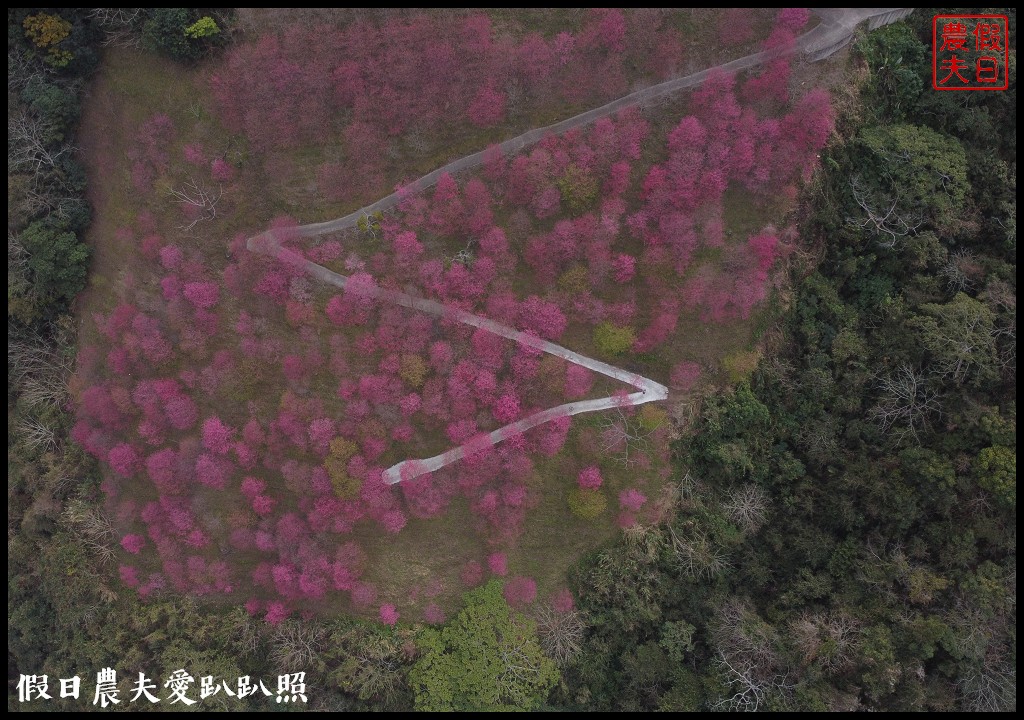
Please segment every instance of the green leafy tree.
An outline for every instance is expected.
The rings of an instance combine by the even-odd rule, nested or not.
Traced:
[[[607,506],[607,500],[605,496],[599,489],[573,488],[568,494],[568,505],[573,514],[585,520],[592,520],[600,516],[605,510]]]
[[[219,33],[220,29],[214,19],[208,16],[204,16],[191,25],[185,28],[185,35],[192,39],[199,39],[212,36]]]
[[[80,113],[80,104],[76,93],[71,89],[40,79],[31,80],[22,93],[22,99],[43,121],[44,134],[41,139],[47,144],[58,143],[64,140],[69,131],[77,123]]]
[[[71,301],[85,286],[89,248],[78,240],[77,236],[60,223],[44,220],[31,223],[21,234],[20,240],[28,256],[27,266],[30,273],[34,292],[44,298]]]
[[[904,23],[896,23],[864,36],[857,49],[868,63],[872,73],[870,81],[865,89],[864,107],[875,116],[901,120],[913,110],[924,88],[921,73],[925,60],[925,48],[911,28]]]
[[[995,317],[992,311],[986,304],[963,293],[958,293],[950,302],[943,304],[931,303],[920,306],[923,313],[910,321],[912,326],[919,331],[921,340],[931,355],[934,370],[941,376],[959,384],[969,380],[976,384],[997,377]]]
[[[970,186],[967,180],[967,155],[962,144],[954,138],[943,135],[929,128],[907,124],[868,127],[860,133],[858,145],[861,152],[857,160],[858,171],[849,178],[854,199],[863,212],[862,227],[893,239],[889,244],[895,244],[896,239],[913,234],[927,222],[941,235],[949,233],[953,222],[963,211]]]
[[[630,349],[635,342],[636,338],[633,328],[629,327],[618,326],[608,322],[603,322],[595,328],[593,335],[595,345],[601,354],[610,355],[620,355]]]
[[[537,709],[560,677],[555,664],[543,654],[536,636],[535,623],[512,610],[505,601],[499,581],[492,581],[485,586],[464,595],[466,605],[456,618],[441,630],[424,629],[416,640],[422,654],[410,671],[409,682],[415,690],[415,709],[427,711],[501,711]]]
[[[1010,507],[1015,507],[1016,497],[1015,483],[1016,479],[1016,454],[1014,449],[1002,446],[995,446],[982,449],[979,453],[975,467],[979,485],[992,493],[1002,502]]]
[[[26,18],[23,23],[25,35],[39,50],[45,50],[44,62],[52,66],[62,68],[67,66],[73,58],[71,51],[59,46],[70,36],[72,29],[72,24],[60,16],[43,13],[39,13]]]
[[[189,62],[197,60],[202,56],[207,46],[207,40],[200,37],[194,37],[187,34],[187,29],[193,26],[193,12],[186,8],[156,8],[151,10],[149,19],[144,23],[142,31],[144,41],[150,48],[166,54],[178,61]]]
[[[570,164],[564,173],[556,182],[564,202],[572,214],[577,215],[582,213],[592,205],[597,198],[599,187],[597,181],[590,172],[574,164]]]

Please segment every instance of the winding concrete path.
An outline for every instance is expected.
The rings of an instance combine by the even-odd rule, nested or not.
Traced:
[[[634,373],[582,355],[564,347],[481,316],[428,299],[382,288],[376,285],[350,284],[349,278],[310,261],[298,254],[281,246],[276,237],[270,232],[249,239],[248,247],[251,251],[270,255],[293,267],[301,268],[314,277],[324,282],[377,301],[397,305],[483,329],[494,334],[552,355],[637,388],[638,392],[623,396],[617,396],[567,403],[534,413],[439,455],[422,460],[407,460],[394,465],[385,472],[384,479],[390,484],[411,479],[451,464],[484,445],[492,445],[557,418],[619,407],[630,407],[667,398],[668,390],[664,385]]]
[[[793,47],[778,51],[756,53],[686,76],[669,80],[631,93],[606,104],[554,124],[534,129],[497,145],[505,156],[514,154],[550,135],[562,134],[572,129],[586,125],[630,107],[637,106],[700,84],[715,70],[734,72],[745,70],[781,55],[800,54],[812,61],[824,59],[848,44],[857,26],[867,20],[871,29],[899,20],[914,9],[901,8],[837,9],[814,9],[821,20],[819,25],[797,38]],[[318,236],[354,227],[360,217],[395,207],[401,201],[402,193],[395,192],[342,218],[301,226],[299,230],[301,236]],[[434,185],[444,173],[452,175],[484,164],[488,149],[459,158],[413,181],[401,192],[419,192]]]
[[[479,328],[516,342],[556,356],[636,388],[637,392],[627,395],[572,402],[539,411],[436,456],[399,462],[384,472],[385,483],[394,484],[433,472],[487,446],[495,444],[552,420],[578,414],[639,405],[667,398],[668,388],[655,381],[589,357],[478,315],[446,306],[435,301],[371,285],[350,286],[349,279],[282,247],[272,230],[247,239],[247,248],[253,252],[269,255],[305,271],[324,282],[375,300],[398,305]],[[629,94],[607,104],[551,125],[531,130],[498,145],[504,155],[511,155],[553,134],[560,134],[623,110],[699,84],[716,68],[735,73],[781,55],[800,53],[812,61],[818,61],[841,49],[851,40],[856,26],[867,19],[872,29],[905,17],[911,8],[834,9],[815,9],[822,23],[797,39],[793,47],[781,51],[761,52],[683,77],[670,80]],[[325,222],[308,224],[289,230],[301,237],[312,237],[341,231],[355,226],[361,217],[396,207],[404,194],[396,192],[344,217]],[[419,192],[435,184],[444,173],[453,174],[481,165],[488,151],[480,151],[454,161],[418,179],[402,192]]]

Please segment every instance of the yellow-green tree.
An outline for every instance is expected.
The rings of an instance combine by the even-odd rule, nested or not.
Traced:
[[[329,445],[330,450],[324,461],[323,465],[329,476],[335,493],[341,499],[352,499],[356,497],[361,487],[361,481],[350,476],[347,471],[348,462],[358,449],[357,445],[352,441],[342,437],[336,437]]]
[[[198,39],[215,35],[219,33],[220,29],[214,19],[208,16],[204,16],[191,25],[186,27],[184,31],[186,36],[192,39]]]
[[[535,622],[510,609],[503,596],[500,582],[492,581],[485,586],[464,595],[465,606],[455,619],[440,630],[424,629],[416,640],[421,655],[409,673],[409,682],[415,693],[415,708],[424,711],[508,711],[537,709],[560,677],[554,662],[544,655],[537,639]]]
[[[55,67],[65,67],[73,57],[72,53],[58,46],[71,34],[72,24],[58,15],[44,13],[28,16],[23,23],[26,37],[38,48],[47,51],[43,61]]]

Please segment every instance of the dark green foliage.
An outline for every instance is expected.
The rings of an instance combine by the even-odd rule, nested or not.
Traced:
[[[21,328],[54,321],[84,286],[89,252],[78,236],[88,228],[92,213],[84,197],[86,182],[84,170],[77,160],[72,144],[81,109],[79,99],[86,77],[96,66],[96,48],[103,36],[88,9],[62,8],[57,11],[21,8],[9,11],[9,115],[15,129],[9,136],[8,224],[10,236],[8,266],[8,316]]]
[[[926,48],[917,37],[913,29],[907,23],[897,23],[880,29],[866,37],[857,47],[871,68],[872,78],[862,98],[866,110],[876,118],[883,118],[892,121],[900,121],[915,107],[925,87]]]
[[[905,124],[865,128],[860,135],[860,141],[866,153],[864,161],[858,169],[865,181],[891,201],[898,198],[897,212],[928,220],[934,225],[946,226],[962,213],[968,187],[966,176],[967,157],[962,145],[954,138],[942,135],[928,128]]]
[[[872,70],[863,95],[865,126],[846,118],[847,140],[828,149],[804,236],[823,247],[823,262],[799,282],[785,324],[787,345],[762,363],[749,382],[705,401],[698,426],[676,448],[679,483],[672,514],[659,526],[637,532],[585,561],[574,581],[590,628],[583,651],[568,668],[556,702],[575,709],[621,711],[739,709],[842,710],[1006,710],[1015,708],[1015,339],[1014,90],[964,99],[930,91],[929,47],[913,26],[901,23],[866,36],[858,47]],[[868,222],[859,199],[872,207],[896,203],[909,222],[895,234]]]
[[[142,26],[142,37],[148,47],[163,53],[180,62],[193,62],[199,59],[220,41],[220,34],[215,23],[210,27],[213,18],[204,17],[200,9],[188,8],[155,8],[149,11],[149,16]],[[204,24],[198,23],[202,19],[210,22]]]
[[[50,143],[57,143],[65,139],[77,123],[80,111],[77,87],[60,85],[41,79],[35,79],[30,82],[22,93],[22,99],[38,117],[47,123],[51,129],[46,141]]]
[[[84,288],[89,250],[74,234],[61,224],[47,220],[33,222],[21,233],[21,240],[29,255],[28,265],[35,292],[47,299],[70,301]]]

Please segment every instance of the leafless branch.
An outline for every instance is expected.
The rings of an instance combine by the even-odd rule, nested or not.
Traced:
[[[649,449],[649,439],[655,430],[645,428],[639,418],[628,415],[619,408],[614,413],[606,414],[599,420],[603,441],[603,450],[613,457],[624,466],[628,467],[637,463],[638,457]]]
[[[1006,660],[998,650],[991,650],[985,657],[980,666],[967,671],[957,683],[957,689],[962,699],[963,709],[969,712],[1002,712],[1015,710],[1016,700],[1016,671],[1014,665]]]
[[[17,426],[18,433],[29,448],[40,450],[52,450],[57,448],[57,438],[54,430],[36,418],[28,416],[20,419]]]
[[[72,150],[71,146],[66,144],[54,149],[47,146],[45,139],[52,130],[51,124],[24,111],[9,116],[8,124],[9,134],[8,161],[9,172],[29,172],[37,175],[54,169],[59,159]]]
[[[125,47],[139,47],[141,43],[141,34],[138,26],[144,17],[142,8],[95,8],[89,13],[89,17],[95,20],[104,29],[106,36],[102,42],[102,46]]]
[[[790,623],[790,636],[808,664],[816,660],[825,670],[836,671],[848,668],[855,658],[855,652],[860,642],[861,624],[855,619],[843,612],[817,612],[804,614]]]
[[[54,73],[53,69],[36,60],[30,53],[8,50],[8,85],[9,93],[18,93],[34,80],[43,78]]]
[[[186,225],[177,226],[185,232],[191,231],[198,223],[207,220],[213,221],[217,216],[217,206],[222,194],[222,187],[212,190],[206,187],[205,183],[188,176],[188,180],[178,189],[172,189],[167,192],[179,203],[184,206],[188,215],[195,217]]]
[[[287,619],[276,628],[271,639],[272,648],[271,657],[277,668],[287,672],[295,672],[307,670],[316,662],[324,648],[327,638],[327,632],[318,624]]]
[[[941,414],[937,393],[926,386],[923,376],[914,371],[908,364],[902,364],[896,372],[881,379],[882,398],[870,411],[871,416],[878,422],[883,432],[893,431],[898,444],[909,438],[918,439],[918,433],[927,427],[931,416]]]
[[[939,271],[940,275],[947,280],[947,290],[954,293],[964,291],[970,288],[973,283],[967,272],[975,265],[973,254],[968,250],[962,248],[949,257],[949,258]]]
[[[847,223],[873,230],[876,234],[884,238],[878,242],[884,247],[891,248],[897,247],[903,238],[916,232],[924,222],[923,217],[898,211],[899,204],[902,197],[899,191],[888,207],[873,207],[859,177],[855,175],[850,179],[850,185],[855,201],[865,213],[865,218],[859,221],[853,218],[847,218]]]
[[[728,557],[723,549],[715,545],[703,531],[695,528],[686,534],[678,532],[673,526],[669,524],[668,529],[672,549],[682,569],[692,578],[696,580],[713,578],[729,567]]]
[[[733,491],[723,507],[731,520],[737,524],[748,534],[755,534],[765,521],[770,501],[766,493],[757,486],[752,484],[747,484]]]
[[[766,680],[758,677],[752,664],[736,662],[720,652],[715,661],[725,672],[729,684],[734,692],[711,705],[712,709],[735,712],[755,712],[764,707],[771,698],[791,689],[795,686],[788,681],[788,675],[777,674]]]
[[[117,538],[117,533],[109,521],[100,511],[84,502],[77,500],[69,503],[62,516],[65,523],[72,528],[79,537],[84,545],[98,557],[101,562],[106,563],[112,562],[114,558],[114,548]]]
[[[542,603],[535,610],[538,638],[545,653],[560,665],[565,665],[581,651],[585,626],[576,610],[562,611],[557,610],[549,603]]]

